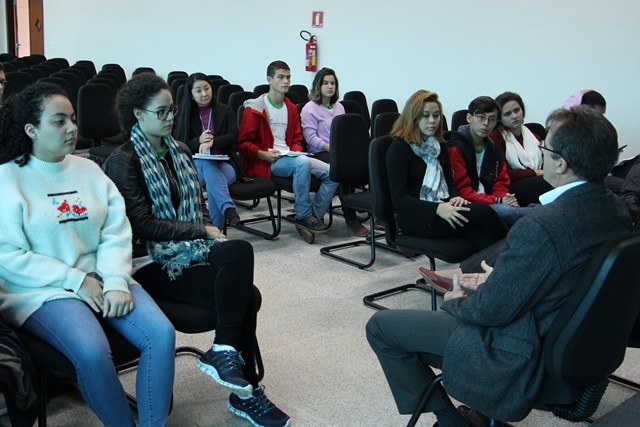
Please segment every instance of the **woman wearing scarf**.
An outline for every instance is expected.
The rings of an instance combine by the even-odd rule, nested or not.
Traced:
[[[551,186],[542,179],[542,154],[539,147],[541,136],[533,133],[524,125],[525,107],[521,97],[517,94],[512,92],[505,92],[495,98],[500,108],[498,124],[489,137],[495,142],[498,152],[505,157],[507,165],[507,172],[511,182],[510,191],[515,194],[520,206],[526,206],[532,203],[539,203],[539,195],[551,190]]]
[[[507,235],[505,229],[497,215],[488,205],[472,204],[459,196],[454,183],[447,150],[443,139],[442,107],[437,94],[420,89],[408,99],[400,116],[394,124],[391,135],[395,138],[388,151],[386,160],[392,200],[399,228],[406,235],[429,238],[442,238],[454,236],[468,240],[479,251]]]
[[[133,275],[152,296],[208,307],[216,320],[216,332],[212,348],[196,362],[200,369],[232,392],[227,403],[232,413],[248,419],[255,425],[289,426],[289,417],[266,398],[263,387],[258,385],[255,360],[257,312],[261,303],[260,293],[253,283],[254,256],[252,246],[246,241],[230,241],[211,223],[201,192],[197,174],[188,147],[171,136],[176,111],[167,82],[154,75],[144,73],[134,77],[121,88],[116,101],[120,122],[126,142],[114,152],[105,164],[105,169],[124,197],[133,232],[135,256],[148,255],[147,260],[138,260],[139,270]]]

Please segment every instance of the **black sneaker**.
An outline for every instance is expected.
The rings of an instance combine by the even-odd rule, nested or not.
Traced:
[[[290,424],[290,417],[274,405],[266,396],[264,390],[264,386],[261,386],[254,390],[250,398],[244,400],[233,394],[230,395],[227,405],[231,412],[236,415],[247,419],[253,426],[260,427],[288,427]]]
[[[245,363],[240,354],[236,351],[227,350],[217,351],[210,350],[201,357],[196,363],[200,370],[210,376],[217,382],[242,397],[250,397],[254,387],[244,378],[241,366]]]
[[[296,218],[296,222],[297,224],[314,232],[320,232],[328,230],[329,226],[321,221],[312,214],[311,213],[308,217],[301,219]]]

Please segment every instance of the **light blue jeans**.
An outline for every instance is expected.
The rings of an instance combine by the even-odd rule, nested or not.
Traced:
[[[101,325],[95,314],[87,304],[78,299],[67,298],[48,301],[29,317],[23,325],[24,329],[48,343],[67,356],[75,367],[80,390],[86,402],[105,426],[113,427],[134,426],[134,420],[126,399],[125,394],[114,367],[110,348]],[[120,333],[141,351],[136,378],[136,394],[138,406],[138,420],[140,426],[166,426],[174,378],[175,360],[175,332],[173,326],[151,298],[139,284],[131,284],[130,289],[134,302],[134,309],[125,316],[117,318],[104,318],[105,323]]]
[[[236,174],[234,168],[230,163],[222,161],[213,161],[209,160],[195,159],[195,163],[200,183],[204,184],[207,192],[209,213],[211,218],[212,224],[222,230],[224,226],[225,220],[224,211],[229,208],[235,208],[235,205],[229,193],[228,186],[236,182]]]
[[[272,175],[282,177],[293,177],[293,185],[295,201],[294,208],[297,220],[307,218],[312,212],[319,220],[323,221],[324,216],[327,211],[336,192],[338,184],[330,180],[329,175],[329,164],[307,156],[283,156],[274,162],[271,166],[271,171]],[[316,193],[312,204],[310,192],[310,179],[312,175],[321,181],[321,185]]]

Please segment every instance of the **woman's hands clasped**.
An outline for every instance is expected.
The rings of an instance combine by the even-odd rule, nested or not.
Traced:
[[[447,221],[452,228],[458,226],[462,227],[469,220],[461,213],[470,210],[468,207],[464,206],[470,202],[462,198],[458,197],[453,197],[450,201],[443,203],[439,203],[435,214]]]
[[[90,306],[92,310],[98,313],[102,312],[103,317],[121,317],[126,315],[133,310],[134,306],[133,299],[129,293],[121,291],[113,290],[103,293],[103,285],[101,281],[91,275],[86,275],[77,293],[83,301],[84,301]]]
[[[209,130],[206,130],[200,135],[199,140],[200,145],[198,150],[200,154],[209,154],[211,148],[213,144],[213,136]]]

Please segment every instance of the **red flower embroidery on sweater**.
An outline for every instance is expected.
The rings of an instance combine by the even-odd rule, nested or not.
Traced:
[[[72,208],[73,212],[78,215],[85,213],[87,210],[87,208],[85,207],[81,207],[77,205],[73,205]]]
[[[66,213],[70,211],[70,206],[66,199],[56,208],[61,212]]]

